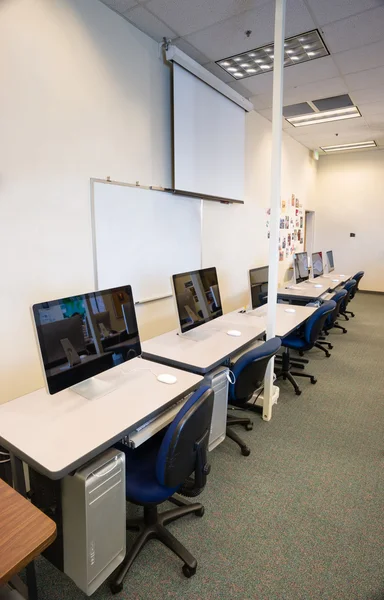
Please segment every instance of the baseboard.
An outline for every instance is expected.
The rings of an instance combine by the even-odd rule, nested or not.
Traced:
[[[358,290],[358,293],[361,294],[369,294],[384,295],[384,291],[365,290],[364,290]]]

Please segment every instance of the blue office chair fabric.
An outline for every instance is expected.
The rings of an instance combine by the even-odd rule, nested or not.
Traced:
[[[298,350],[301,353],[309,350],[315,347],[321,349],[329,357],[330,353],[318,343],[318,339],[324,326],[325,322],[328,317],[336,308],[336,303],[332,300],[326,302],[315,311],[306,321],[303,327],[290,334],[282,339],[282,345],[285,349],[282,359],[282,368],[277,377],[282,377],[289,380],[293,386],[297,395],[302,393],[298,385],[293,376],[308,377],[313,385],[317,382],[315,377],[309,374],[301,372],[294,372],[291,370],[290,349]]]
[[[111,583],[111,591],[116,594],[122,590],[124,579],[135,559],[148,541],[155,538],[159,540],[175,553],[183,562],[183,573],[188,578],[196,572],[197,561],[181,543],[166,529],[165,525],[179,518],[193,513],[198,516],[204,516],[204,507],[199,503],[191,503],[178,497],[172,497],[178,492],[183,495],[193,497],[199,494],[204,487],[209,470],[207,459],[207,452],[213,408],[213,390],[206,386],[202,386],[191,396],[178,413],[166,432],[161,432],[134,451],[121,444],[117,447],[126,454],[126,496],[128,501],[143,506],[144,510],[143,518],[128,520],[126,524],[127,529],[140,532],[119,568]],[[167,499],[179,507],[159,514],[157,506]]]
[[[342,289],[334,295],[332,299],[336,304],[336,306],[334,310],[327,318],[324,325],[324,330],[327,334],[329,330],[334,328],[339,329],[343,331],[343,333],[347,333],[347,329],[338,324],[337,320],[340,314],[341,306],[345,300],[348,293],[346,289]],[[330,345],[328,346],[331,348],[333,347]]]
[[[242,355],[235,363],[231,365],[231,369],[234,376],[234,382],[229,385],[228,403],[235,408],[239,408],[259,411],[260,408],[250,403],[253,393],[262,386],[266,370],[269,362],[273,356],[277,353],[281,346],[281,338],[275,337],[263,343]],[[252,420],[248,418],[234,417],[228,413],[227,422],[226,435],[239,446],[243,455],[248,457],[250,450],[243,440],[229,428],[235,425],[240,425],[244,426],[246,430],[251,430],[253,426]]]
[[[360,271],[355,274],[353,278],[356,282],[356,286],[351,289],[350,297],[350,301],[354,299],[356,293],[359,289],[359,284],[365,273],[364,271]],[[345,314],[350,315],[355,318],[355,314],[351,311],[345,309]]]
[[[340,309],[340,313],[347,321],[349,320],[348,313],[354,316],[354,314],[347,311],[347,307],[350,301],[354,296],[356,292],[357,284],[356,279],[350,279],[344,286],[344,290],[346,290],[347,294],[341,304]]]

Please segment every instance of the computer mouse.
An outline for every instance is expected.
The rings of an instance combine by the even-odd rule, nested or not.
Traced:
[[[320,284],[315,284],[314,287],[318,288],[322,288],[324,286]]]
[[[235,337],[237,337],[241,336],[241,332],[237,330],[228,330],[227,333],[227,335]]]
[[[157,380],[162,383],[171,384],[173,384],[177,382],[177,378],[173,375],[165,373],[164,374],[160,374],[157,376]]]
[[[286,307],[285,312],[290,313],[295,313],[296,311],[295,309],[291,308],[287,308]]]
[[[332,279],[332,282],[339,282],[339,279]]]

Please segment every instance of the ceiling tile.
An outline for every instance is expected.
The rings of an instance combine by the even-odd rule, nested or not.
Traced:
[[[176,0],[150,0],[145,4],[146,8],[166,23],[181,36],[185,36],[220,22],[224,20],[246,11],[257,9],[264,4],[274,4],[269,0]]]
[[[137,0],[102,0],[103,3],[117,12],[121,13],[121,14],[125,12],[133,7],[137,4]]]
[[[317,22],[320,26],[361,13],[368,9],[370,9],[378,6],[382,6],[382,0],[306,0]]]
[[[193,46],[184,39],[182,38],[176,38],[172,43],[185,53],[191,58],[200,64],[204,65],[206,63],[210,60],[203,54]]]
[[[331,79],[323,80],[320,82],[314,82],[292,88],[284,88],[284,105],[292,104],[300,102],[310,101],[316,99],[324,98],[346,93],[348,92],[346,85],[341,78],[337,77]]]
[[[327,46],[331,53],[336,53],[345,51],[378,41],[383,40],[384,22],[384,5],[352,17],[331,23],[323,28],[323,35]]]
[[[384,39],[382,41],[334,55],[334,60],[343,75],[346,75],[350,73],[357,73],[357,72],[382,66],[384,65]],[[383,24],[383,33],[384,31],[384,22]]]
[[[230,87],[236,91],[244,97],[248,99],[250,95],[250,93],[248,89],[247,89],[242,81],[234,81],[233,83],[229,83],[229,87]]]
[[[284,70],[284,84],[285,88],[298,86],[307,83],[338,77],[339,73],[335,65],[332,57],[328,56],[314,60],[308,62],[287,67]]]
[[[245,52],[273,41],[274,35],[274,3],[270,2],[257,10],[248,11],[222,22],[187,36],[186,39],[213,61],[219,60],[235,54]],[[302,0],[288,0],[286,23],[286,38],[314,28],[314,23]],[[245,34],[246,30],[253,31],[248,38]]]
[[[384,132],[384,112],[380,114],[366,115],[364,115],[365,120],[368,124],[369,125],[381,130]]]
[[[384,103],[384,82],[381,87],[365,89],[357,90],[351,93],[350,95],[355,104],[359,106],[366,103],[376,102],[380,101]]]
[[[260,111],[261,110],[266,109],[272,106],[272,96],[269,94],[261,94],[259,95],[251,96],[249,99],[252,103],[256,111]]]
[[[376,115],[380,114],[384,114],[384,90],[383,92],[383,99],[382,101],[370,103],[359,105],[359,109],[365,118],[368,116]]]
[[[124,16],[135,26],[158,42],[162,41],[163,37],[172,38],[176,38],[176,33],[156,17],[149,12],[142,6],[139,5],[124,13]]]
[[[370,69],[356,73],[345,75],[344,79],[348,87],[351,92],[355,90],[363,90],[366,88],[381,88],[382,90],[384,79],[384,67],[380,67],[376,68]]]
[[[251,95],[257,94],[272,93],[273,85],[273,74],[274,73],[270,72],[247,78],[242,82],[244,86],[248,89]]]

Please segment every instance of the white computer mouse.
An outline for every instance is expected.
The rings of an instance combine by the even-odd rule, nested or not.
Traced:
[[[314,287],[317,288],[321,288],[324,286],[320,284],[315,284]]]
[[[177,382],[177,378],[173,375],[165,373],[164,374],[160,374],[157,376],[157,380],[162,383],[171,384],[173,384]]]
[[[241,332],[237,330],[228,330],[227,333],[227,335],[235,337],[237,337],[241,336]]]
[[[332,279],[332,282],[339,282],[339,279]]]
[[[296,311],[295,309],[291,308],[287,308],[286,307],[285,312],[290,313],[295,313]]]

